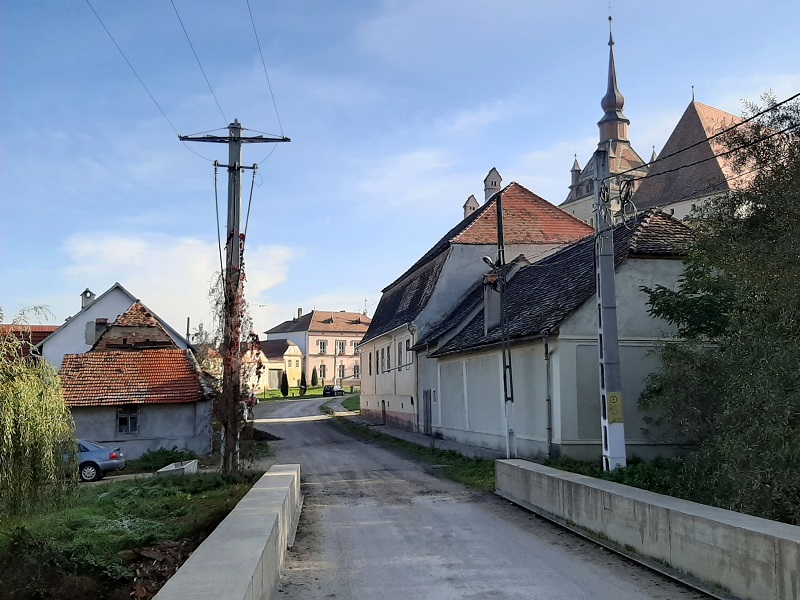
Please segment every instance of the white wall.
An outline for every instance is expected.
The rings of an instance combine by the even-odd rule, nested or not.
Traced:
[[[137,458],[149,449],[170,448],[188,449],[199,454],[208,454],[211,450],[211,424],[212,402],[207,401],[173,404],[138,404],[139,434],[127,434],[117,433],[116,406],[89,407],[72,407],[71,411],[75,421],[77,437],[114,447],[120,446],[128,458]]]
[[[42,346],[42,356],[56,368],[60,369],[65,354],[81,354],[89,351],[94,343],[94,323],[97,318],[106,318],[110,324],[133,304],[134,300],[129,295],[118,288],[112,288],[110,292],[98,298],[84,311],[68,320],[63,326],[46,339]],[[91,343],[87,343],[86,335],[87,325],[91,327],[92,336]]]

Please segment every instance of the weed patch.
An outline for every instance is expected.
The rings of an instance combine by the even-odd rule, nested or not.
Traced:
[[[192,460],[198,458],[197,453],[187,450],[174,447],[171,449],[161,448],[157,450],[149,450],[140,457],[136,459],[126,460],[126,473],[152,473],[172,463]]]

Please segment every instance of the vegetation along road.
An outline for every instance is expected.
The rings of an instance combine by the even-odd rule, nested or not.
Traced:
[[[706,596],[675,583],[557,527],[489,493],[479,492],[429,474],[424,466],[374,442],[358,441],[320,415],[321,399],[269,403],[256,407],[256,426],[283,439],[271,443],[272,463],[300,463],[305,501],[294,546],[287,559],[279,596],[288,599],[334,598],[348,600],[380,598],[384,600],[416,598],[457,599],[638,600],[700,599]]]

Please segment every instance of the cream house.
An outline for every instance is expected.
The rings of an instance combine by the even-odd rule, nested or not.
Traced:
[[[362,374],[360,357],[357,348],[372,320],[364,314],[343,311],[335,312],[314,310],[304,315],[299,308],[297,318],[282,323],[266,332],[267,340],[286,339],[296,344],[304,358],[302,368],[305,372],[307,384],[311,385],[313,371],[316,369],[319,384],[359,385]]]
[[[507,291],[513,379],[513,408],[510,418],[506,415],[502,371],[503,367],[498,305],[487,300],[487,295],[498,294],[480,283],[416,345],[420,403],[420,431],[471,445],[506,451],[507,431],[511,429],[518,457],[568,456],[589,461],[601,455],[601,409],[598,360],[596,280],[593,237],[585,238],[533,264],[524,264],[510,274]],[[675,285],[683,271],[683,257],[691,235],[689,228],[660,211],[640,216],[634,221],[614,229],[618,326],[625,428],[628,454],[648,457],[672,451],[657,438],[646,434],[645,416],[636,404],[646,376],[657,368],[657,359],[650,353],[655,343],[669,335],[669,324],[648,315],[648,298],[640,286]]]
[[[363,416],[412,430],[420,429],[420,391],[418,379],[424,366],[416,364],[414,347],[447,312],[451,310],[486,272],[485,256],[494,257],[497,252],[497,204],[502,198],[506,257],[520,256],[533,261],[592,233],[592,228],[513,181],[501,190],[501,178],[496,169],[492,169],[484,180],[485,203],[474,211],[471,200],[464,205],[464,218],[403,274],[384,290],[370,326],[359,347],[361,351],[361,408]]]

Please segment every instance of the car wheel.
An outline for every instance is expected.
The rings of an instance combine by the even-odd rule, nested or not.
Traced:
[[[102,477],[102,472],[96,464],[92,463],[85,463],[80,466],[79,471],[80,479],[83,481],[99,481]]]

